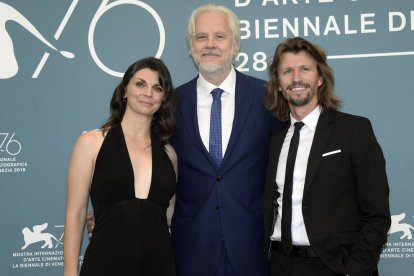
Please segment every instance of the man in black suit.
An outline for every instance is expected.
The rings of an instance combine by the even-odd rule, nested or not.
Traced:
[[[271,275],[280,276],[288,275],[301,276],[341,275],[360,276],[377,275],[377,263],[390,226],[389,191],[383,154],[368,119],[339,112],[340,102],[333,92],[334,82],[333,72],[326,60],[326,55],[321,48],[301,38],[290,38],[277,47],[270,69],[270,80],[267,88],[266,107],[279,120],[286,122],[286,126],[273,135],[270,146],[265,196],[265,234],[269,257]]]

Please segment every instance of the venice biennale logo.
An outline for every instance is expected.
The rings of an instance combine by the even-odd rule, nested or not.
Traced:
[[[75,58],[75,54],[71,52],[60,50],[41,34],[41,33],[29,20],[13,7],[0,1],[0,61],[0,79],[6,79],[14,77],[18,73],[19,69],[18,60],[15,54],[13,40],[6,28],[6,23],[10,21],[14,22],[25,28],[29,32],[51,50],[58,53],[64,57],[70,59]],[[165,43],[165,30],[161,19],[155,10],[150,6],[142,1],[134,0],[117,0],[109,3],[110,0],[103,0],[92,19],[89,26],[88,37],[88,45],[91,56],[97,66],[108,74],[118,77],[122,77],[124,73],[115,71],[111,69],[101,61],[97,54],[95,49],[94,36],[96,26],[99,20],[105,13],[118,6],[127,4],[136,6],[145,10],[151,15],[157,24],[159,35],[159,45],[155,57],[160,58],[164,49]],[[56,42],[60,37],[79,1],[80,0],[72,0],[70,5],[57,30],[54,35]],[[48,52],[45,52],[31,78],[37,78],[45,65],[50,55]]]
[[[400,239],[406,239],[411,240],[412,238],[412,232],[410,231],[414,230],[414,227],[411,225],[402,221],[405,217],[405,213],[402,213],[398,215],[393,215],[391,218],[391,225],[390,229],[388,233],[389,234],[399,233],[400,235]]]
[[[22,240],[23,238],[24,243],[23,245],[19,244],[18,246],[19,250],[12,252],[12,263],[11,265],[12,269],[19,269],[57,267],[63,267],[63,247],[64,225],[55,225],[48,228],[49,224],[46,222],[44,223],[25,227],[20,231],[23,235]]]
[[[21,250],[25,250],[28,246],[33,245],[31,244],[41,243],[41,249],[43,249],[47,247],[48,249],[57,248],[58,245],[62,244],[63,233],[59,239],[58,239],[52,234],[51,233],[43,232],[48,227],[48,223],[44,223],[42,224],[33,226],[33,230],[32,230],[28,227],[24,227],[22,230],[23,237],[24,241],[24,244]]]

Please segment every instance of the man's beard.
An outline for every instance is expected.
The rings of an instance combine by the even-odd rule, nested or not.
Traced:
[[[197,64],[199,71],[203,74],[210,74],[219,73],[223,73],[224,69],[224,65],[223,67],[222,64]]]
[[[294,106],[301,107],[299,106],[303,106],[307,104],[311,101],[312,97],[311,96],[311,92],[307,93],[305,97],[300,98],[296,98],[290,97],[285,94],[285,98],[287,98],[289,103]]]
[[[317,94],[316,91],[312,90],[308,91],[305,96],[300,98],[294,97],[293,92],[290,94],[289,94],[284,91],[282,91],[284,97],[291,105],[299,107],[304,106],[311,102],[312,98]],[[308,86],[307,86],[308,88],[310,87]]]
[[[198,69],[202,75],[220,74],[224,73],[232,64],[233,62],[234,61],[230,58],[219,64],[212,64],[207,62],[203,63],[199,62],[195,60],[195,64],[197,65]]]

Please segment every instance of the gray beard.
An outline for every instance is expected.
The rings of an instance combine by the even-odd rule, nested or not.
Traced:
[[[232,64],[232,63],[231,59],[228,63],[219,65],[203,65],[199,63],[196,63],[197,66],[199,71],[203,76],[206,75],[210,75],[215,74],[219,75],[224,73],[227,70],[228,66]]]

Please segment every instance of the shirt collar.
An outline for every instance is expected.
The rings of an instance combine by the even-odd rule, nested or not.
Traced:
[[[312,132],[316,132],[315,131],[319,117],[321,113],[321,109],[319,105],[314,109],[314,110],[305,117],[302,121]],[[298,122],[292,115],[291,113],[290,115],[290,121],[292,126],[295,122]]]
[[[200,91],[204,96],[208,96],[211,92],[214,89],[218,87],[219,88],[226,92],[231,94],[235,94],[236,74],[234,67],[232,67],[231,70],[225,80],[218,86],[216,86],[207,81],[200,73],[197,82],[197,86],[200,90]]]

